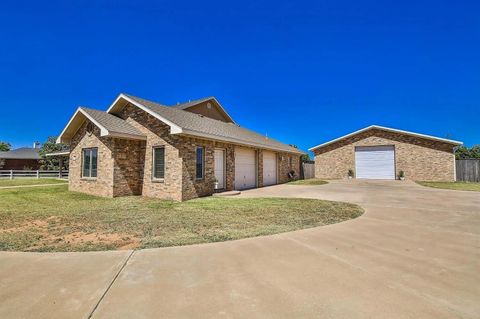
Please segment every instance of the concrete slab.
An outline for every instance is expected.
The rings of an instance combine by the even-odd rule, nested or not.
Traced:
[[[113,252],[61,253],[22,253],[0,252],[0,318],[57,318],[61,319],[72,318],[87,318],[131,252],[127,251]]]
[[[139,251],[132,258],[94,314],[94,318],[192,318],[293,318],[478,318],[480,314],[480,250],[480,194],[430,189],[409,182],[335,181],[328,185],[316,186],[283,185],[242,192],[241,197],[258,197],[269,196],[318,198],[356,202],[366,207],[366,213],[358,219],[334,225],[271,236],[214,244]]]

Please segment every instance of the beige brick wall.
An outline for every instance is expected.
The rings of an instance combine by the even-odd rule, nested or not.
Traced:
[[[315,151],[315,178],[336,179],[347,178],[347,173],[349,169],[355,170],[355,146],[393,145],[395,148],[395,162],[396,177],[401,170],[405,171],[405,179],[416,180],[443,181],[455,181],[454,173],[455,167],[453,152],[453,146],[449,144],[426,139],[417,138],[409,135],[387,132],[380,130],[370,130],[341,141],[334,143]]]
[[[100,130],[90,122],[86,121],[81,127],[73,138],[70,146],[71,152],[69,162],[69,190],[79,192],[95,195],[110,197],[114,196],[113,185],[113,173],[114,161],[112,155],[112,151],[114,147],[114,143],[113,139],[105,137],[100,137]],[[97,179],[92,179],[82,178],[82,149],[87,148],[93,148],[98,147],[98,154]]]
[[[113,157],[114,161],[114,184],[113,195],[115,196],[142,195],[144,167],[146,144],[144,141],[120,139],[114,139]]]
[[[131,106],[125,107],[120,116],[147,136],[145,144],[145,150],[142,181],[142,196],[169,199],[178,201],[182,201],[182,170],[183,160],[177,147],[182,142],[182,138],[174,135],[170,135],[170,127],[157,119],[138,108]],[[165,147],[165,175],[163,181],[159,181],[153,180],[153,148],[160,146]]]

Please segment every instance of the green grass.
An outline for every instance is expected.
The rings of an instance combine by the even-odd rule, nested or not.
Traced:
[[[11,180],[7,179],[0,179],[0,187],[16,186],[29,185],[50,184],[62,183],[66,183],[67,181],[50,178],[33,179],[31,178],[18,178],[20,179],[15,179]]]
[[[364,212],[359,206],[346,203],[307,199],[263,198],[250,199],[209,197],[180,203],[177,202],[139,197],[103,198],[68,191],[65,185],[32,188],[0,189],[0,250],[9,251],[72,251],[105,250],[174,246],[223,241],[278,233],[336,223],[358,217]]]
[[[418,184],[429,187],[445,189],[457,190],[470,191],[475,191],[480,192],[480,183],[462,182],[433,182],[417,181]]]
[[[328,182],[323,180],[317,179],[309,179],[305,180],[300,180],[294,181],[287,183],[290,185],[321,185],[328,184]]]

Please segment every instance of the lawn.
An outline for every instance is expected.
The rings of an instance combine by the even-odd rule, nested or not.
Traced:
[[[359,206],[346,203],[307,199],[261,198],[252,199],[224,198],[209,197],[180,203],[177,202],[139,197],[103,198],[67,191],[67,185],[58,185],[33,188],[0,189],[0,250],[9,251],[77,251],[131,249],[172,246],[224,241],[284,232],[336,223],[358,217],[364,212]]]
[[[480,183],[462,182],[430,182],[418,181],[417,183],[424,186],[436,188],[446,189],[457,190],[472,191],[476,191],[480,192]]]
[[[304,180],[300,180],[294,181],[287,183],[290,185],[321,185],[328,184],[328,182],[323,180],[317,179],[308,179]]]
[[[0,187],[16,186],[27,185],[50,184],[54,184],[67,183],[67,181],[51,178],[31,179],[33,178],[21,178],[19,179],[12,179],[14,180],[6,179],[0,179]]]

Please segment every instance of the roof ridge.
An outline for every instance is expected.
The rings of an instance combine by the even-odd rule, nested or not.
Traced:
[[[206,97],[190,100],[186,102],[183,102],[171,105],[171,107],[180,107],[185,105],[190,104],[194,105],[200,103],[213,99],[215,99],[215,97],[213,96],[210,96]]]
[[[211,123],[211,125],[215,124],[227,127],[235,126],[240,129],[250,134],[252,134],[258,137],[262,137],[263,140],[272,142],[287,146],[297,151],[301,151],[301,150],[290,145],[286,143],[281,142],[277,139],[265,136],[250,129],[241,126],[235,123],[226,122],[208,117],[199,114],[186,111],[180,108],[171,107],[159,104],[159,103],[141,98],[130,96],[128,97],[132,98],[143,105],[142,101],[148,102],[153,106],[162,108],[171,112],[178,112],[185,116],[187,116],[192,119],[196,118],[200,118],[206,121]],[[175,120],[169,119],[176,125],[182,126],[175,122]],[[147,105],[145,106],[150,108],[152,107]],[[155,112],[154,108],[151,110]]]

